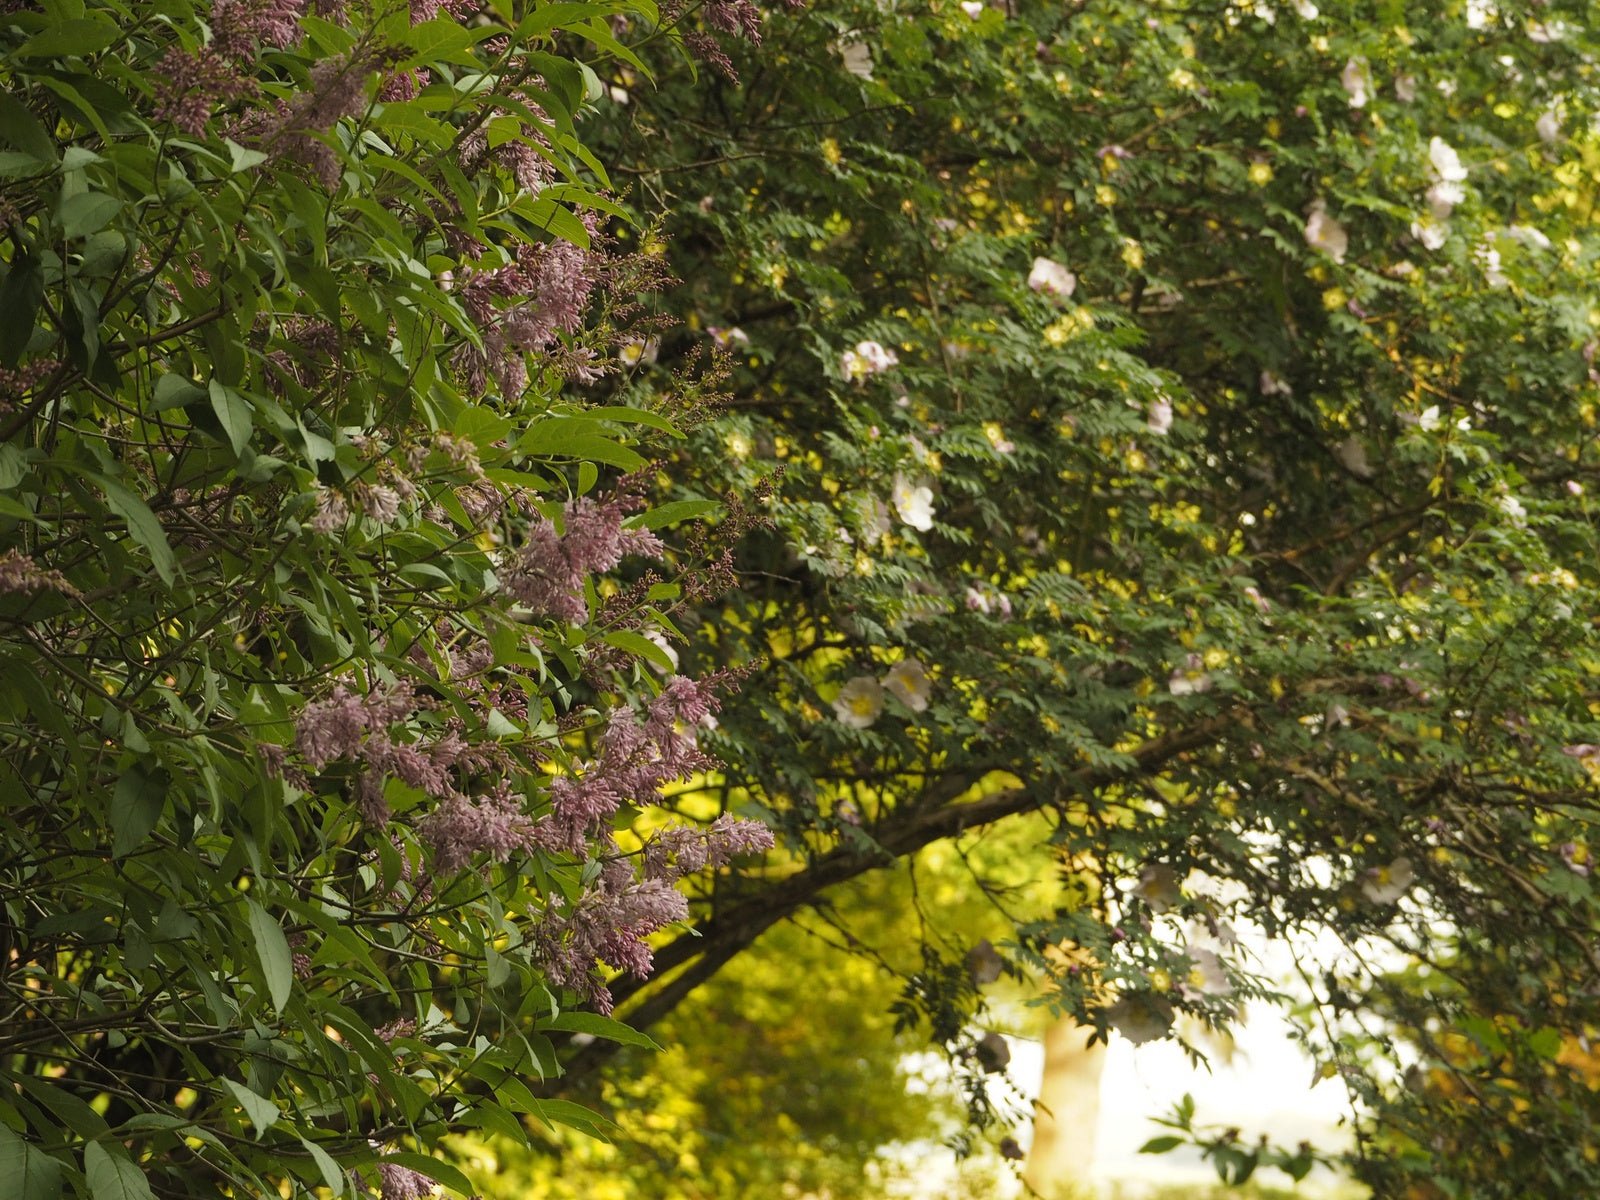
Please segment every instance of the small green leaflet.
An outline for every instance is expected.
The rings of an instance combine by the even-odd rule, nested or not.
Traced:
[[[68,239],[85,237],[105,227],[121,209],[121,202],[115,198],[101,193],[85,192],[70,197],[62,202],[58,214],[62,236]]]
[[[578,1011],[565,1011],[555,1016],[540,1020],[534,1028],[543,1031],[561,1031],[587,1034],[622,1044],[657,1050],[662,1048],[645,1034],[613,1019],[594,1013]]]
[[[119,1145],[108,1146],[92,1140],[85,1145],[84,1156],[86,1177],[93,1200],[155,1200],[144,1174]]]
[[[258,1136],[275,1124],[281,1114],[281,1110],[272,1102],[241,1083],[225,1078],[221,1082],[234,1096],[255,1128]]]
[[[158,823],[165,801],[170,777],[166,771],[147,772],[143,766],[136,763],[123,774],[114,791],[110,807],[110,820],[113,838],[112,853],[114,858],[121,858],[142,845]]]
[[[61,1166],[56,1160],[16,1135],[8,1126],[0,1122],[0,1178],[6,1181],[8,1188],[18,1188],[19,1200],[54,1200],[61,1195]]]
[[[125,521],[133,538],[150,554],[158,575],[169,585],[173,583],[175,574],[175,561],[164,531],[159,521],[144,502],[121,484],[107,477],[97,476],[105,493],[108,507]]]
[[[255,948],[264,973],[273,1007],[281,1012],[287,1003],[292,988],[293,978],[291,954],[286,938],[281,927],[258,902],[247,897],[246,901]]]
[[[209,394],[212,408],[235,454],[240,454],[249,440],[253,427],[253,410],[248,401],[237,392],[214,379],[209,382]]]

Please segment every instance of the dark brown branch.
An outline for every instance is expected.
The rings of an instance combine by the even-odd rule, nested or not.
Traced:
[[[1069,797],[1091,794],[1122,779],[1155,771],[1177,756],[1213,743],[1228,729],[1237,727],[1242,715],[1231,711],[1204,719],[1193,726],[1150,739],[1132,752],[1134,767],[1085,767],[1069,774],[1049,796],[1025,785],[962,803],[953,802],[978,782],[978,776],[958,772],[933,783],[918,801],[901,808],[873,831],[877,849],[840,848],[820,857],[804,869],[755,891],[739,895],[656,952],[656,975],[649,981],[620,981],[611,988],[621,1005],[640,998],[619,1015],[630,1025],[641,1030],[662,1019],[770,927],[813,904],[828,889],[906,857],[934,843],[1019,814],[1064,804]],[[593,1073],[616,1052],[616,1044],[595,1040],[566,1062],[566,1075],[546,1086],[559,1091]]]

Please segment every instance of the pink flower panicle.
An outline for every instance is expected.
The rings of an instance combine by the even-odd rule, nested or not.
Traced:
[[[366,516],[381,524],[392,524],[399,516],[401,504],[401,496],[393,487],[383,484],[357,484],[355,490],[356,498]]]
[[[625,530],[622,523],[641,502],[623,492],[602,499],[580,498],[565,506],[563,533],[546,517],[532,526],[523,545],[511,554],[500,573],[500,583],[508,595],[539,617],[550,617],[581,624],[589,616],[583,588],[588,577],[614,569],[627,554],[657,557],[663,549],[660,542],[649,530]]]
[[[368,725],[369,715],[361,698],[339,684],[327,699],[308,704],[298,718],[296,729],[296,747],[303,759],[314,769],[318,770],[336,758],[353,757],[359,753],[363,735]]]
[[[647,707],[642,718],[631,709],[621,708],[610,714],[597,759],[581,765],[579,775],[553,780],[550,789],[551,811],[539,820],[534,833],[539,846],[547,850],[581,854],[590,836],[604,829],[622,804],[649,805],[658,802],[660,786],[716,765],[715,760],[698,749],[695,731],[720,707],[716,689],[727,686],[731,676],[722,671],[701,681],[676,676]],[[725,824],[717,831],[718,846],[733,833]],[[708,846],[705,851],[707,862],[722,851]]]
[[[372,1030],[375,1036],[386,1044],[391,1043],[399,1038],[412,1036],[416,1028],[416,1023],[414,1019],[406,1017],[398,1017]]]
[[[626,861],[612,861],[603,868],[593,885],[572,903],[548,915],[534,938],[537,952],[552,983],[580,993],[602,1014],[612,1011],[612,997],[597,968],[601,963],[643,978],[652,970],[653,955],[646,939],[658,930],[688,917],[688,900],[663,879],[636,880]]]
[[[217,106],[251,96],[255,90],[254,81],[241,74],[231,62],[211,48],[205,46],[192,54],[172,46],[157,66],[154,114],[157,120],[169,122],[182,132],[193,137],[201,137]]]
[[[409,1168],[391,1163],[381,1163],[377,1167],[382,1200],[425,1200],[435,1194],[435,1183],[426,1176]]]
[[[768,851],[775,845],[772,831],[760,822],[741,819],[724,813],[705,829],[683,826],[665,829],[654,838],[646,849],[643,863],[645,877],[672,882],[705,869],[723,867],[740,855]]]
[[[464,19],[476,13],[480,7],[476,0],[410,0],[410,15],[413,26],[437,18],[442,12],[457,19]]]
[[[318,486],[315,493],[316,503],[316,510],[306,527],[318,536],[326,536],[343,530],[350,519],[350,510],[345,498],[336,491]]]
[[[486,852],[495,862],[506,862],[513,854],[531,849],[533,828],[520,803],[506,785],[502,784],[486,795],[473,799],[457,794],[445,800],[417,825],[417,832],[433,851],[436,871],[444,874],[453,873],[469,865],[475,855]]]
[[[513,263],[476,274],[462,289],[463,304],[483,335],[484,351],[466,347],[459,361],[470,387],[476,391],[493,374],[503,394],[518,395],[527,382],[524,353],[546,351],[562,336],[578,332],[596,284],[601,257],[591,250],[561,240],[520,246]],[[519,155],[512,164],[512,171],[534,183],[544,175],[543,159],[524,146],[538,164]],[[590,212],[581,217],[592,238],[599,237],[598,219]],[[471,160],[471,140],[462,152]],[[510,299],[514,302],[505,307],[495,302]]]
[[[42,591],[55,591],[70,596],[77,596],[79,592],[60,571],[40,567],[33,559],[13,547],[0,556],[0,595],[13,594],[30,594]]]
[[[299,39],[299,22],[305,8],[305,0],[216,0],[211,10],[212,44],[217,51],[237,61],[248,63],[255,61],[258,44],[285,49]]]

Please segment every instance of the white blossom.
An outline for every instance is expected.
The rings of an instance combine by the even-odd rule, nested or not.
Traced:
[[[1261,394],[1266,396],[1279,395],[1292,395],[1293,391],[1291,386],[1279,376],[1269,369],[1263,369],[1260,373],[1258,381],[1258,389]]]
[[[1367,60],[1360,56],[1354,56],[1348,60],[1341,74],[1341,84],[1348,95],[1350,108],[1364,108],[1369,101],[1370,77]]]
[[[1169,399],[1163,395],[1159,395],[1150,402],[1147,417],[1147,427],[1153,434],[1164,436],[1169,432],[1173,421],[1173,408]]]
[[[1342,225],[1326,212],[1325,201],[1319,198],[1312,202],[1310,214],[1304,229],[1304,238],[1309,246],[1328,255],[1336,263],[1343,264],[1348,248],[1348,236]]]
[[[891,503],[902,522],[922,532],[931,530],[933,523],[933,495],[931,489],[925,485],[914,485],[901,474],[896,474],[891,493]]]
[[[1184,953],[1192,965],[1184,981],[1190,988],[1204,995],[1217,996],[1229,994],[1232,988],[1221,958],[1215,951],[1195,946],[1187,946]]]
[[[1343,467],[1353,474],[1363,479],[1370,479],[1374,472],[1369,463],[1364,445],[1358,436],[1351,435],[1334,447],[1334,455]]]
[[[863,340],[851,349],[845,351],[841,357],[841,374],[850,382],[860,381],[872,375],[883,373],[899,363],[894,352],[875,341]]]
[[[1516,224],[1506,227],[1506,235],[1524,246],[1540,250],[1549,250],[1552,246],[1551,239],[1538,229],[1530,226]]]
[[[871,50],[866,44],[858,40],[852,40],[839,44],[835,47],[847,72],[865,81],[873,80],[874,63]]]
[[[1182,898],[1180,884],[1174,869],[1166,864],[1148,863],[1141,868],[1138,881],[1131,890],[1132,895],[1142,900],[1156,913],[1164,913],[1176,907]]]
[[[1141,1045],[1165,1037],[1170,1031],[1172,1024],[1170,1007],[1154,995],[1125,995],[1106,1010],[1107,1018],[1118,1033],[1135,1045]]]
[[[1561,139],[1561,120],[1559,114],[1552,108],[1543,113],[1535,123],[1535,129],[1540,139],[1547,144],[1553,144]]]
[[[1491,288],[1505,288],[1510,280],[1503,272],[1500,252],[1486,239],[1475,249],[1475,256],[1484,270],[1486,281]]]
[[[1448,225],[1431,217],[1411,223],[1411,233],[1428,250],[1435,251],[1443,247],[1448,235]]]
[[[1416,80],[1414,76],[1407,74],[1400,74],[1395,77],[1393,85],[1395,95],[1397,99],[1404,103],[1413,103],[1416,95]]]
[[[1414,882],[1415,876],[1409,859],[1401,855],[1386,866],[1371,868],[1365,872],[1361,885],[1361,893],[1372,904],[1385,905],[1394,903],[1400,899]]]
[[[981,17],[986,7],[982,0],[961,0],[960,6],[964,13],[972,20],[976,20]]]
[[[1455,150],[1440,137],[1435,136],[1430,139],[1429,150],[1430,161],[1437,178],[1449,182],[1458,182],[1466,180],[1468,173]]]
[[[1186,656],[1183,664],[1175,668],[1169,677],[1169,692],[1175,696],[1207,693],[1212,690],[1214,683],[1211,674],[1204,669],[1204,662],[1200,655],[1192,653]]]
[[[1061,264],[1045,257],[1035,257],[1026,283],[1032,290],[1060,298],[1070,297],[1073,293],[1077,282],[1074,274]]]
[[[928,708],[932,685],[922,663],[917,658],[906,658],[892,666],[882,680],[883,688],[913,712],[920,713]]]
[[[1427,192],[1427,200],[1432,218],[1441,222],[1448,218],[1456,205],[1465,200],[1465,191],[1459,183],[1440,180],[1434,183]]]
[[[864,675],[855,677],[848,681],[840,691],[832,706],[837,719],[846,726],[857,729],[865,729],[873,725],[881,714],[884,706],[884,695],[883,688],[876,679]]]

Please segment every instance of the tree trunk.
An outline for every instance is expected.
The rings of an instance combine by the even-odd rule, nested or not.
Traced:
[[[1033,1140],[1024,1171],[1024,1181],[1046,1200],[1061,1200],[1089,1193],[1099,1115],[1099,1093],[1106,1051],[1105,1044],[1087,1046],[1089,1031],[1065,1016],[1050,1024],[1043,1041],[1044,1061],[1033,1129]]]

